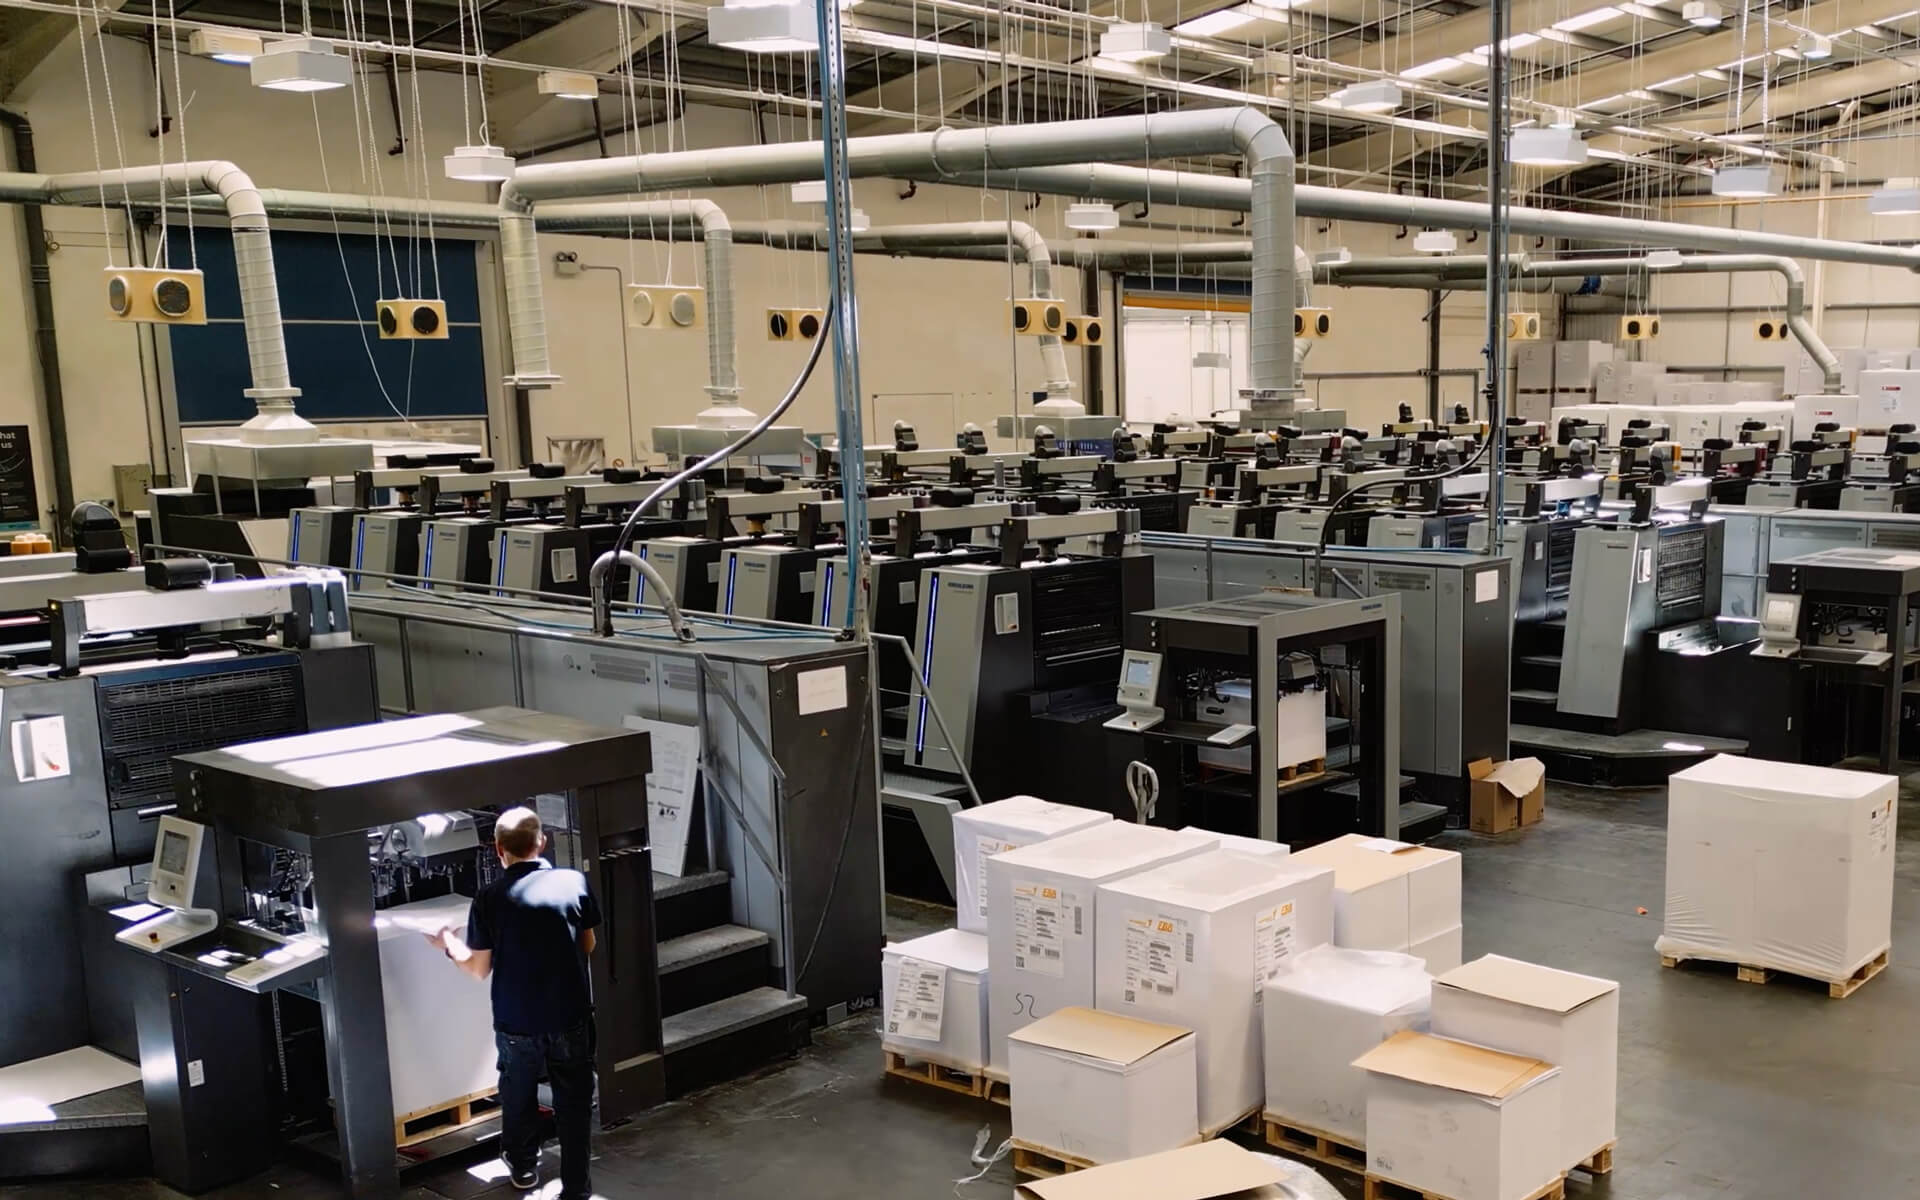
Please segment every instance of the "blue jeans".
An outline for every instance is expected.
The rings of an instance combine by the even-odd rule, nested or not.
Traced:
[[[591,1193],[589,1161],[594,1082],[594,1030],[591,1016],[558,1034],[526,1035],[496,1031],[502,1123],[501,1140],[502,1158],[517,1173],[538,1168],[540,1150],[537,1084],[544,1075],[549,1081],[561,1154],[561,1196],[566,1200],[587,1200]]]

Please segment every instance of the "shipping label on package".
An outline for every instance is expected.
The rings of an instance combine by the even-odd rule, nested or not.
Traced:
[[[1187,921],[1155,914],[1129,916],[1127,926],[1124,1001],[1137,1004],[1153,995],[1169,997],[1178,993],[1181,964],[1191,965],[1194,960],[1194,938]]]
[[[939,1042],[941,1034],[948,970],[945,965],[904,957],[900,962],[887,1029],[890,1035],[911,1039]]]
[[[1290,959],[1294,950],[1294,902],[1287,901],[1260,914],[1256,917],[1254,943],[1255,968],[1253,986],[1256,1000],[1262,996],[1264,983],[1279,967]]]
[[[988,918],[988,891],[986,886],[987,872],[987,860],[998,854],[1019,848],[1017,843],[982,838],[978,843],[975,872],[978,916],[982,921]]]
[[[1886,804],[1873,809],[1869,816],[1869,843],[1876,856],[1888,853],[1891,849],[1894,824],[1894,802],[1889,800]]]
[[[1081,916],[1077,897],[1052,886],[1025,883],[1014,888],[1014,967],[1057,978],[1063,978],[1065,939],[1069,932],[1077,936],[1081,931]]]

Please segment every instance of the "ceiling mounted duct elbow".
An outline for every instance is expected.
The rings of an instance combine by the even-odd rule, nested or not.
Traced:
[[[1711,179],[1711,191],[1713,195],[1733,198],[1777,196],[1783,193],[1784,173],[1776,164],[1757,164],[1720,167],[1713,172]]]
[[[354,68],[351,59],[336,52],[331,42],[321,38],[295,37],[268,43],[250,63],[251,82],[254,86],[280,91],[309,92],[335,89],[348,86],[353,82]]]
[[[1103,231],[1117,229],[1120,223],[1119,212],[1109,204],[1097,202],[1076,202],[1069,205],[1064,214],[1064,223],[1067,228],[1084,231]]]
[[[1148,21],[1115,24],[1103,32],[1100,39],[1100,57],[1123,62],[1142,62],[1156,60],[1167,55],[1171,49],[1170,33],[1160,23]]]
[[[727,0],[726,4],[708,9],[708,41],[715,46],[751,53],[803,53],[818,50],[818,40],[813,4],[804,2],[743,3]]]

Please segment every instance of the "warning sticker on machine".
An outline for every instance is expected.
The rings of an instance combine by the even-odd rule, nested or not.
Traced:
[[[1126,935],[1126,964],[1123,1000],[1129,1003],[1141,1003],[1151,998],[1169,997],[1178,993],[1181,964],[1191,965],[1194,960],[1194,940],[1186,921],[1155,914],[1129,916]]]
[[[1262,995],[1264,983],[1279,967],[1288,961],[1294,952],[1294,903],[1288,901],[1260,913],[1256,918],[1254,942],[1255,969],[1253,986],[1256,1000]]]
[[[945,965],[904,957],[900,963],[888,1019],[888,1034],[901,1037],[929,1041],[940,1041],[948,971]]]
[[[987,872],[987,860],[998,854],[1018,848],[1017,843],[984,838],[978,842],[975,869],[975,874],[977,901],[977,916],[983,920],[988,917],[988,896],[986,884]]]
[[[1015,885],[1014,894],[1014,967],[1057,978],[1064,976],[1065,938],[1080,933],[1081,916],[1076,897],[1046,884]]]

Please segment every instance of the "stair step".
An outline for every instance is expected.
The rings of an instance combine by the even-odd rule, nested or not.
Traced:
[[[1417,801],[1404,801],[1400,807],[1400,840],[1412,842],[1425,842],[1444,831],[1447,823],[1448,810],[1441,805]]]
[[[1513,688],[1510,693],[1511,699],[1515,701],[1550,705],[1557,705],[1557,693],[1542,689],[1524,688]]]
[[[1550,667],[1557,671],[1563,663],[1563,656],[1559,654],[1524,654],[1519,657],[1519,662],[1526,665],[1540,667]]]
[[[803,996],[788,996],[783,990],[772,987],[760,987],[664,1019],[662,1026],[664,1051],[670,1055],[767,1023],[796,1015],[805,1016],[806,1002]]]
[[[656,872],[653,878],[654,896],[655,936],[662,944],[686,935],[729,924],[732,919],[731,879],[726,871],[708,871],[681,877],[664,876]]]
[[[676,877],[655,872],[653,876],[653,894],[656,901],[696,890],[726,884],[731,877],[724,871],[710,871]]]
[[[658,971],[664,975],[723,958],[736,953],[769,945],[771,938],[762,931],[730,924],[696,931],[660,942],[658,949]]]

